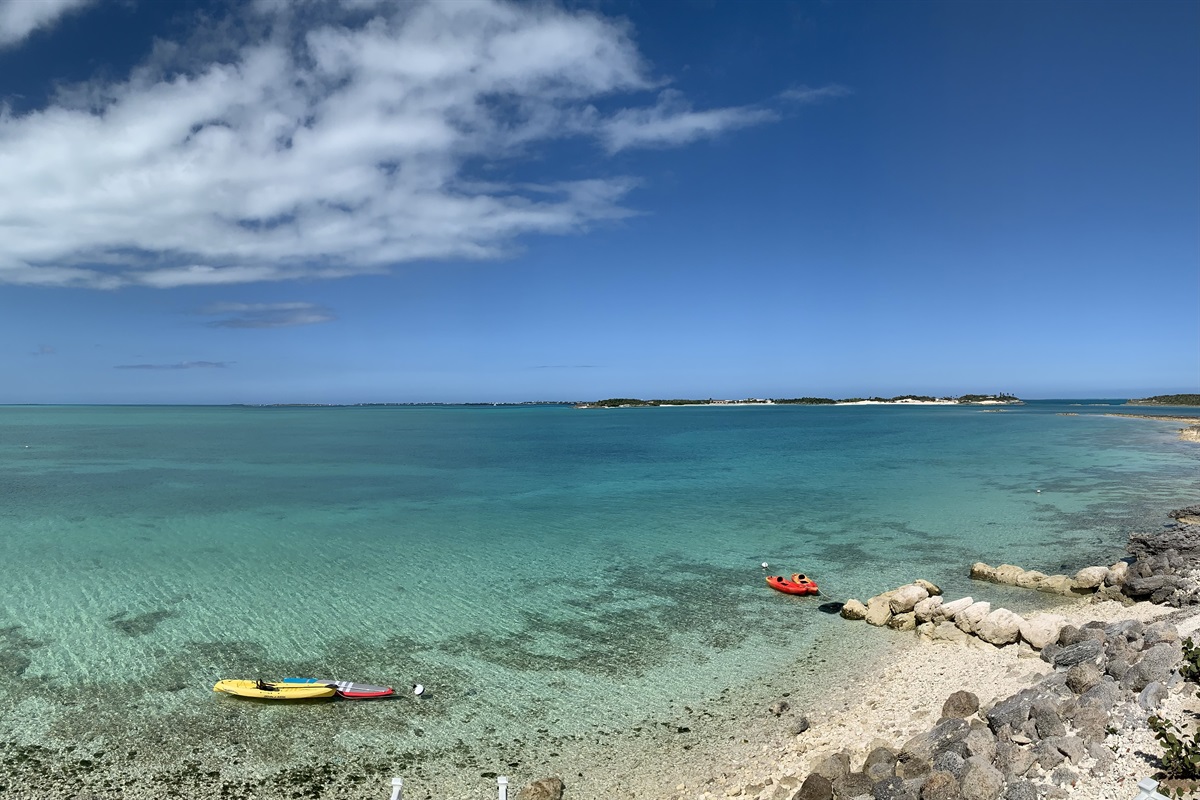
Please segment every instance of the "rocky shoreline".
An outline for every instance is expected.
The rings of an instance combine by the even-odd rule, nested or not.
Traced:
[[[1049,576],[1010,565],[974,564],[972,578],[1087,599],[1091,602],[1063,614],[1045,613],[1023,617],[968,597],[946,602],[937,586],[922,579],[861,602],[850,599],[840,610],[844,618],[896,630],[913,630],[926,642],[952,645],[993,658],[1005,652],[1011,673],[1023,662],[1037,664],[1024,676],[1029,686],[985,700],[969,688],[955,687],[954,671],[928,692],[946,691],[934,724],[900,737],[853,741],[826,734],[826,741],[844,746],[817,750],[801,744],[797,752],[809,752],[767,783],[727,791],[724,796],[774,800],[1032,800],[1070,798],[1133,800],[1138,779],[1160,772],[1159,747],[1147,722],[1154,713],[1178,721],[1197,708],[1195,687],[1181,677],[1200,664],[1200,653],[1187,639],[1200,625],[1200,505],[1171,512],[1172,523],[1161,533],[1130,535],[1129,556],[1109,566],[1085,567],[1072,576]],[[1191,784],[1171,786],[1190,796]],[[853,718],[850,708],[840,725]]]

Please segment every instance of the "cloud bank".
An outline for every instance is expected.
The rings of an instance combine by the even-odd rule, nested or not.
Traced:
[[[94,0],[0,0],[0,49],[20,43],[36,30],[53,26],[64,14],[94,2]]]
[[[749,106],[694,110],[679,93],[668,89],[646,108],[647,92],[661,92],[623,24],[594,14],[534,4],[463,0],[428,4],[257,3],[235,41],[160,43],[150,60],[122,82],[70,87],[47,107],[19,116],[0,108],[0,172],[7,188],[0,196],[0,283],[109,289],[131,285],[167,288],[346,276],[382,272],[397,264],[418,259],[485,259],[510,253],[515,238],[525,234],[567,234],[628,214],[621,201],[637,181],[596,171],[582,178],[533,182],[500,178],[569,136],[592,141],[601,155],[636,147],[675,146],[774,118],[774,112]],[[286,318],[286,309],[244,309],[250,316],[230,317],[224,325],[255,327]],[[319,8],[323,21],[302,23],[297,14]],[[63,0],[30,6],[66,8]]]
[[[276,328],[302,326],[333,321],[337,318],[329,309],[312,303],[302,302],[264,304],[230,303],[216,304],[205,308],[199,313],[223,317],[206,323],[209,327],[224,328]]]

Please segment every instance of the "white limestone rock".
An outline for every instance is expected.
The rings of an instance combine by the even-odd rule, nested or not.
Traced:
[[[989,601],[977,601],[955,615],[955,623],[964,633],[975,634],[979,624],[992,610]]]
[[[1058,614],[1044,613],[1034,615],[1023,621],[1020,627],[1020,635],[1022,639],[1035,649],[1040,650],[1049,644],[1056,642],[1063,626],[1067,624],[1066,618]]]
[[[866,612],[864,618],[867,623],[876,626],[881,627],[885,625],[890,621],[892,614],[890,607],[890,601],[889,592],[882,595],[878,595],[868,600]]]
[[[968,596],[949,602],[945,602],[934,610],[934,615],[931,621],[938,622],[944,620],[948,620],[953,621],[957,615],[969,607],[975,602],[972,597]]]
[[[1020,626],[1024,619],[1015,613],[1005,608],[997,608],[989,613],[979,623],[976,630],[976,635],[993,645],[1002,646],[1016,642],[1020,634]]]
[[[911,612],[917,603],[927,598],[929,594],[927,590],[915,584],[909,584],[897,588],[891,593],[890,606],[891,611],[894,615]]]
[[[1110,568],[1101,566],[1093,566],[1080,569],[1075,575],[1072,588],[1078,590],[1096,589],[1103,584]]]
[[[846,601],[839,613],[842,618],[854,621],[865,619],[867,611],[867,606],[857,599],[851,598]]]
[[[913,608],[918,624],[934,621],[934,615],[937,609],[943,604],[944,600],[942,596],[938,595],[934,595],[926,598],[917,603]]]

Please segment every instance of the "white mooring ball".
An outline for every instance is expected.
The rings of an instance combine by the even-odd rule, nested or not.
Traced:
[[[412,691],[414,696],[420,696],[425,692],[425,687],[421,684],[414,684],[412,687]]]

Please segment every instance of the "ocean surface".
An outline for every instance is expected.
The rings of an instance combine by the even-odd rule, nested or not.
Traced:
[[[341,765],[355,776],[403,775],[412,797],[494,796],[495,773],[520,781],[559,773],[584,786],[598,768],[645,769],[704,749],[755,717],[783,690],[800,706],[894,632],[856,627],[820,610],[821,603],[867,597],[922,576],[941,585],[949,596],[974,595],[1023,612],[1055,602],[1047,595],[970,582],[967,568],[976,559],[1062,573],[1120,558],[1128,532],[1160,528],[1168,510],[1200,500],[1200,446],[1176,439],[1177,423],[1104,417],[1103,412],[1173,413],[1170,409],[1114,408],[1102,400],[1032,402],[1018,407],[699,407],[620,409],[553,407],[0,407],[0,745],[8,755],[40,747],[47,764],[75,753],[95,773],[215,783],[287,779],[311,792],[342,778],[309,774],[313,764]],[[301,675],[397,686],[395,701],[273,706],[211,693],[219,678],[279,678]],[[797,599],[768,590],[763,575],[798,571],[816,578],[824,597]],[[408,690],[416,682],[429,688],[419,699]]]

